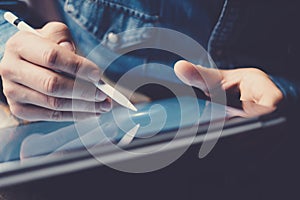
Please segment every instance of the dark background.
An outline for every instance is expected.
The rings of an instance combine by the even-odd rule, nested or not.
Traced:
[[[226,138],[220,139],[211,153],[203,159],[198,159],[199,144],[193,146],[178,160],[169,166],[161,170],[155,172],[142,174],[132,174],[120,172],[106,167],[100,167],[35,181],[7,187],[0,190],[0,199],[20,199],[24,200],[29,199],[104,199],[299,199],[300,196],[298,191],[300,178],[298,157],[299,147],[298,143],[299,139],[296,120],[289,120],[289,122],[282,125],[250,132],[243,133]]]

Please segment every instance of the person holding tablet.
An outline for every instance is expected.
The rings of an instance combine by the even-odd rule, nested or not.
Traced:
[[[294,2],[282,5],[279,0],[271,4],[258,1],[242,2],[231,0],[196,1],[192,0],[184,1],[151,1],[145,0],[123,1],[107,1],[97,0],[89,1],[57,0],[41,4],[41,1],[29,1],[30,9],[46,23],[38,31],[41,35],[37,35],[24,31],[17,32],[14,28],[6,26],[1,18],[0,32],[6,31],[6,35],[1,34],[1,48],[3,53],[0,65],[0,74],[2,78],[3,91],[11,111],[16,117],[30,121],[42,120],[59,121],[72,120],[72,112],[82,113],[82,118],[88,117],[93,114],[95,104],[98,114],[109,111],[112,106],[112,100],[101,91],[93,86],[92,82],[101,76],[101,72],[94,63],[84,58],[97,44],[107,42],[114,44],[125,41],[116,34],[127,30],[146,27],[163,27],[178,31],[187,35],[199,42],[208,52],[220,70],[207,68],[187,61],[182,61],[176,56],[149,51],[145,55],[135,51],[129,54],[144,62],[159,62],[168,63],[173,66],[176,74],[184,83],[201,89],[209,96],[217,95],[213,91],[234,91],[240,100],[253,102],[268,107],[284,106],[286,103],[295,105],[299,100],[299,82],[297,78],[297,58],[299,54],[297,46],[300,42],[299,37],[300,33],[295,25],[299,15],[296,8],[298,3]],[[72,94],[75,79],[58,71],[80,76],[80,88],[76,94]],[[133,37],[142,41],[143,35],[136,33]],[[78,107],[72,107],[72,99],[77,101]],[[115,69],[115,72],[122,74],[124,69]],[[131,44],[123,44],[129,49]],[[47,6],[47,12],[42,8]],[[209,81],[205,82],[203,77]],[[106,52],[102,53],[103,58]]]

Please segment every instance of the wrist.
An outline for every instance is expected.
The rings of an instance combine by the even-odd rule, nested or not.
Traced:
[[[280,108],[286,108],[290,107],[291,108],[299,102],[299,92],[296,85],[290,81],[281,77],[271,76],[269,76],[270,78],[273,82],[279,89],[282,93],[283,94],[283,98],[279,105]]]

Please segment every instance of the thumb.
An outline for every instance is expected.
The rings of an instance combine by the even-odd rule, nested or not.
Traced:
[[[72,39],[71,34],[68,28],[65,24],[58,22],[49,22],[51,23],[47,23],[42,29],[38,30],[44,37],[68,49],[73,52],[75,52],[75,46]]]
[[[176,74],[178,78],[186,84],[192,86],[196,87],[200,89],[207,94],[209,94],[209,91],[218,87],[220,87],[223,77],[221,71],[217,69],[211,68],[206,68],[201,66],[197,66],[189,62],[185,61],[182,60],[177,62],[174,67],[175,74]]]

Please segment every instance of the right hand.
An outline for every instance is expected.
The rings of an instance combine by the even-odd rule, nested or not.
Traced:
[[[111,100],[101,91],[94,86],[93,83],[98,83],[102,74],[98,67],[92,62],[80,56],[75,54],[75,50],[68,28],[64,24],[52,21],[39,30],[42,37],[36,35],[25,31],[20,31],[10,38],[6,45],[4,56],[0,64],[0,72],[3,82],[3,91],[6,97],[12,113],[18,118],[33,121],[45,120],[50,121],[69,121],[74,120],[73,115],[81,119],[97,115],[110,110],[112,106]],[[63,72],[58,74],[57,70]],[[70,77],[76,77],[76,83],[74,78]],[[62,75],[69,74],[70,76]],[[76,89],[73,89],[74,84]]]
[[[272,110],[276,108],[279,103],[283,100],[283,95],[281,91],[272,81],[268,75],[259,69],[255,68],[239,68],[235,69],[221,70],[213,68],[208,68],[201,66],[197,66],[189,62],[185,61],[179,61],[175,64],[174,69],[176,74],[182,81],[188,85],[196,87],[202,90],[207,96],[211,97],[215,97],[219,95],[218,93],[227,92],[231,90],[239,95],[239,101],[250,102],[263,106],[270,108]]]

